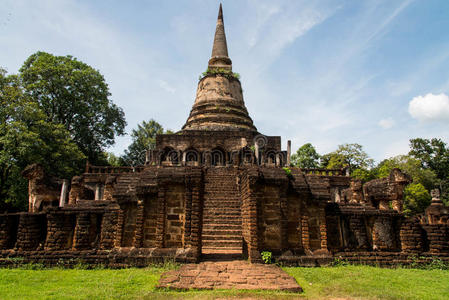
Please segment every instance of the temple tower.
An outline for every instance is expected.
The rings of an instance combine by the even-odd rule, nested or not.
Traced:
[[[227,42],[224,27],[222,7],[220,5],[211,57],[208,64],[208,68],[203,77],[199,80],[195,101],[188,118],[182,129],[185,131],[189,130],[236,131],[257,131],[249,115],[244,103],[241,85],[237,74],[232,72],[232,62],[228,55]]]

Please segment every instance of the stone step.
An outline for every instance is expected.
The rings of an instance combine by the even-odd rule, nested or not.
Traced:
[[[217,248],[224,247],[240,247],[242,246],[242,242],[241,240],[237,241],[229,240],[205,240],[203,239],[202,243],[203,247],[213,247]]]
[[[206,223],[208,224],[203,224],[203,230],[213,230],[222,229],[237,230],[241,230],[241,224],[231,224],[227,223],[223,224],[219,223]]]
[[[203,211],[203,215],[206,216],[227,216],[231,215],[240,216],[241,214],[241,212],[239,208],[216,207],[215,207],[211,207],[209,208],[205,208]]]
[[[218,198],[207,198],[207,196],[204,200],[204,204],[210,204],[214,205],[218,204],[229,205],[240,205],[241,203],[240,199],[238,198],[224,198],[226,197]]]
[[[227,223],[232,224],[241,224],[242,220],[243,219],[239,216],[235,216],[219,217],[214,217],[204,216],[203,219],[203,223],[208,224],[213,224],[211,223],[218,224],[225,224]]]
[[[222,228],[227,227],[224,229],[230,229],[235,227],[233,226],[242,226],[242,221],[240,220],[205,220],[203,223],[203,228]]]
[[[205,241],[210,241],[214,240],[221,241],[241,241],[242,239],[242,235],[223,235],[215,234],[207,235],[203,234],[202,236],[202,240]]]
[[[218,235],[231,236],[242,236],[242,230],[240,229],[203,229],[202,234],[204,236]]]

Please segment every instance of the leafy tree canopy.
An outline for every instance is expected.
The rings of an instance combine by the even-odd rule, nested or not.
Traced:
[[[129,146],[125,151],[125,153],[122,157],[122,164],[129,165],[137,165],[145,163],[145,152],[150,149],[155,145],[156,141],[156,135],[164,133],[164,129],[159,123],[152,119],[148,122],[144,121],[138,125],[136,129],[133,129],[131,134],[132,142]],[[174,132],[167,130],[164,134],[171,134]]]
[[[24,91],[19,77],[13,75],[7,76],[5,71],[0,68],[0,173],[0,210],[15,208],[22,209],[26,207],[27,199],[27,181],[21,177],[21,171],[28,165],[34,163],[41,163],[49,174],[64,178],[69,178],[79,171],[85,157],[71,138],[69,133],[63,125],[49,122],[47,116],[40,108]]]
[[[420,183],[412,183],[405,187],[404,196],[404,206],[403,210],[404,214],[409,215],[413,215],[424,212],[424,211],[430,204],[431,200],[431,196],[428,190]]]
[[[441,193],[441,198],[446,205],[449,205],[449,149],[446,144],[440,139],[435,138],[429,139],[416,138],[410,140],[410,150],[409,154],[417,159],[419,159],[424,169],[432,170],[435,173],[438,180],[439,181],[435,184],[439,186]]]
[[[108,87],[100,72],[71,56],[56,56],[43,52],[37,52],[28,58],[18,72],[21,79],[25,93],[38,104],[40,109],[44,112],[46,121],[56,124],[62,124],[69,133],[79,148],[88,158],[91,163],[96,163],[104,148],[113,144],[115,135],[122,135],[126,124],[123,111],[111,101]]]
[[[293,165],[302,168],[318,168],[319,166],[319,162],[320,156],[316,151],[312,144],[310,143],[306,143],[297,150],[296,153],[292,155],[291,160]]]
[[[394,168],[398,168],[408,174],[412,177],[414,183],[418,184],[418,183],[425,187],[429,191],[434,188],[438,181],[435,172],[429,169],[423,168],[421,161],[413,157],[406,155],[401,155],[384,160],[380,162],[376,168],[377,178],[383,178],[388,177],[390,173]]]
[[[363,149],[362,145],[361,145],[355,143],[351,144],[345,144],[339,145],[337,150],[333,152],[326,154],[321,157],[321,166],[330,169],[334,169],[349,168],[351,175],[355,169],[368,169],[372,168],[374,164],[374,160],[368,156],[368,155]]]

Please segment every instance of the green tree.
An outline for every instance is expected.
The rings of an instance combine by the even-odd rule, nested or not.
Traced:
[[[429,191],[434,188],[438,181],[437,177],[434,171],[423,167],[421,161],[415,158],[408,155],[401,155],[384,160],[377,165],[375,169],[377,178],[383,178],[388,177],[390,173],[395,167],[400,169],[412,177],[414,184],[420,184],[426,188]]]
[[[425,208],[430,204],[431,198],[429,191],[434,188],[438,181],[437,177],[434,171],[428,168],[424,168],[420,160],[408,155],[401,155],[384,160],[378,164],[375,169],[377,177],[382,178],[388,177],[390,173],[395,167],[400,169],[412,177],[413,182],[406,187],[404,194],[404,213],[407,215],[412,215],[424,212]]]
[[[431,196],[428,190],[420,183],[411,183],[405,188],[404,195],[404,207],[403,212],[407,215],[413,215],[424,212],[424,211],[430,204],[431,200]]]
[[[306,143],[297,150],[296,153],[291,156],[291,160],[293,165],[301,168],[318,168],[319,166],[319,162],[320,156],[316,151],[312,144],[310,143]]]
[[[69,178],[79,172],[85,157],[78,147],[72,140],[69,133],[62,125],[49,122],[45,114],[39,107],[37,103],[30,99],[23,89],[19,77],[13,75],[7,76],[5,71],[0,68],[0,173],[0,210],[13,209],[25,209],[27,202],[27,182],[21,175],[21,171],[28,165],[34,163],[42,163],[49,175],[65,178]]]
[[[354,171],[358,169],[365,170],[370,170],[374,164],[374,160],[368,156],[361,145],[355,143],[351,144],[345,144],[339,145],[337,150],[333,152],[326,154],[321,157],[321,163],[322,167],[330,169],[334,169],[349,168],[350,173],[353,174]]]
[[[104,148],[113,144],[116,135],[123,135],[126,124],[123,111],[111,101],[108,87],[100,72],[71,56],[56,56],[43,52],[37,52],[29,57],[22,66],[19,72],[26,94],[38,104],[40,109],[45,113],[46,121],[56,124],[62,124],[70,134],[72,138],[91,163],[97,163]]]
[[[143,121],[138,125],[136,129],[133,129],[131,134],[132,142],[125,151],[125,153],[122,157],[122,163],[126,165],[130,165],[143,164],[145,161],[145,152],[150,149],[155,145],[156,141],[156,135],[165,133],[163,127],[159,123],[152,119],[149,122]],[[167,134],[173,133],[169,130],[165,132]]]
[[[445,142],[440,139],[435,138],[429,139],[416,138],[410,140],[410,152],[408,154],[420,160],[423,168],[431,170],[435,173],[438,180],[436,184],[441,190],[441,198],[446,205],[449,205],[449,150]]]

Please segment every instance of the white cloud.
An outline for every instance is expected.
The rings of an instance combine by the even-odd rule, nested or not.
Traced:
[[[436,95],[430,93],[424,96],[419,96],[415,97],[410,101],[408,110],[411,116],[416,119],[420,121],[449,121],[449,97],[444,93]]]
[[[392,118],[389,118],[385,119],[381,119],[378,123],[378,125],[384,129],[388,129],[392,128],[395,124],[394,120]]]
[[[164,90],[172,94],[174,94],[176,90],[166,81],[164,80],[158,80],[158,85]]]

